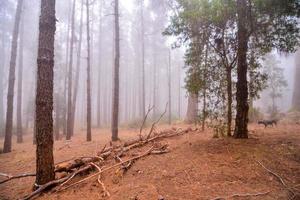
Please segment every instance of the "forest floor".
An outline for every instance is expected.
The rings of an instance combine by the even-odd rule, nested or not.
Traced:
[[[218,199],[215,197],[222,197],[228,199],[287,199],[287,191],[278,180],[257,163],[258,161],[268,168],[282,177],[289,187],[299,187],[300,181],[300,126],[279,124],[276,128],[266,128],[256,125],[250,125],[250,140],[237,140],[229,138],[213,139],[211,129],[204,132],[198,131],[172,138],[167,138],[160,141],[169,144],[170,152],[162,155],[151,155],[136,161],[130,169],[122,176],[113,170],[103,174],[103,181],[111,195],[111,198],[103,197],[103,193],[95,178],[61,192],[41,195],[38,199],[61,199],[65,200],[82,199],[147,200],[156,200],[163,196],[165,200],[193,200]],[[55,142],[54,153],[55,163],[78,156],[95,155],[110,139],[109,129],[94,129],[92,142],[85,142],[84,133],[77,133],[71,142],[61,141]],[[18,174],[35,171],[35,148],[32,144],[32,137],[26,136],[23,144],[13,143],[13,152],[0,155],[0,173]],[[0,185],[0,199],[17,199],[31,193],[34,177],[17,179]],[[122,129],[119,134],[122,141],[131,138],[136,138],[139,130],[129,129]],[[235,194],[260,193],[270,192],[265,195],[246,197],[229,197]],[[150,146],[146,146],[135,151],[143,152]],[[179,124],[172,127],[188,127],[183,124]],[[170,127],[166,126],[158,126],[161,130]],[[1,139],[0,144],[4,143]]]

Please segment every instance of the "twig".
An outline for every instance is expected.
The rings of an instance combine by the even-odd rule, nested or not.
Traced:
[[[96,168],[97,168],[100,174],[99,175],[97,180],[98,182],[101,186],[103,190],[104,194],[104,196],[106,196],[110,197],[110,194],[106,188],[103,182],[102,180],[101,182],[101,176],[102,170],[99,166],[94,163],[91,163],[91,165],[92,165]]]
[[[152,133],[155,128],[156,125],[161,119],[165,114],[167,111],[167,109],[168,103],[166,103],[165,109],[163,113],[162,113],[158,119],[159,120],[157,120],[153,123],[149,132],[146,138],[147,141],[150,137]]]
[[[0,184],[2,184],[8,181],[19,178],[27,177],[32,176],[36,176],[36,174],[34,173],[29,173],[21,174],[13,176],[8,174],[2,173],[0,173],[1,176],[3,176],[7,177],[7,179],[0,181]]]
[[[139,135],[139,139],[142,140],[142,131],[145,124],[147,120],[149,114],[154,107],[154,104],[151,108],[150,105],[145,116],[144,117],[142,124],[140,128]]]
[[[223,200],[235,197],[244,197],[255,196],[268,195],[266,194],[270,193],[270,191],[266,191],[268,192],[254,193],[239,194],[235,194],[225,197],[217,197],[210,200]]]
[[[260,162],[256,160],[257,163],[267,171],[278,179],[285,188],[286,189],[290,192],[293,194],[291,195],[295,195],[295,193],[292,189],[288,187],[286,183],[284,182],[283,178],[276,173],[272,171],[266,167]]]

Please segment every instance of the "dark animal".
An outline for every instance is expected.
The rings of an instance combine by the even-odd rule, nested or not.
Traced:
[[[273,127],[274,124],[277,125],[277,120],[261,120],[257,122],[259,123],[257,124],[262,124],[266,127],[265,128],[269,125]]]

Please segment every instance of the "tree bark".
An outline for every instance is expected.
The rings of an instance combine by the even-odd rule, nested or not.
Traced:
[[[72,118],[72,92],[73,86],[72,88],[73,76],[73,55],[74,39],[75,33],[74,35],[75,29],[74,31],[75,21],[75,16],[76,0],[73,0],[72,11],[71,26],[71,30],[70,49],[69,67],[68,70],[68,104],[67,123],[67,132],[66,139],[69,140],[71,139],[71,136],[73,136]]]
[[[115,26],[115,52],[114,75],[113,79],[114,81],[112,99],[112,123],[111,127],[112,135],[112,141],[114,141],[118,140],[118,128],[119,108],[119,64],[120,56],[119,33],[119,0],[115,0],[114,2],[114,6]]]
[[[232,113],[232,69],[230,65],[228,68],[227,66],[226,80],[227,78],[227,95],[228,99],[227,112],[227,136],[231,136],[232,134],[231,135]]]
[[[247,33],[248,35],[247,26],[247,0],[237,0],[238,27],[238,50],[237,54],[238,58],[237,73],[237,85],[236,83],[237,91],[236,96],[237,104],[237,108],[236,121],[234,135],[235,138],[248,138],[248,113],[249,107],[248,102],[247,67],[247,60],[248,40]]]
[[[89,17],[89,0],[86,0],[86,7],[87,11],[86,15],[87,23],[87,141],[91,141],[92,140],[91,131],[91,90],[90,86],[91,82],[90,77],[90,34]]]
[[[78,44],[77,55],[76,70],[75,81],[72,104],[72,132],[74,131],[75,119],[76,107],[77,97],[79,85],[79,81],[81,58],[82,37],[83,19],[83,4],[84,4],[83,0],[81,0],[81,4],[80,19],[80,23],[79,38],[79,42]]]
[[[54,66],[54,39],[56,27],[55,26],[56,21],[55,12],[55,0],[41,0],[41,9],[39,23],[39,36],[38,55],[37,64],[38,64],[37,75],[36,108],[36,139],[37,143],[36,156],[36,184],[41,185],[53,180],[55,179],[53,152],[53,120],[52,116],[53,108],[53,78],[54,74],[53,70]]]
[[[12,136],[13,116],[13,110],[14,94],[15,74],[16,61],[18,44],[19,27],[21,16],[23,1],[24,0],[19,0],[17,4],[17,6],[14,25],[11,50],[11,55],[9,73],[8,89],[7,98],[7,105],[6,120],[5,137],[4,144],[3,153],[11,152],[12,142]]]
[[[17,143],[21,143],[23,142],[22,123],[22,95],[23,71],[23,58],[24,40],[24,20],[22,20],[21,25],[20,35],[19,40],[20,44],[19,49],[18,70],[18,81],[17,100]]]
[[[198,95],[196,94],[192,94],[190,93],[188,97],[188,105],[186,117],[185,122],[188,123],[196,123],[197,119],[198,102]]]

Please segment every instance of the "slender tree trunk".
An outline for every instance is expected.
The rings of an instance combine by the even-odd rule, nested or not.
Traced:
[[[247,25],[247,0],[237,0],[238,25],[238,51],[237,53],[238,57],[237,76],[238,74],[237,81],[237,86],[236,84],[237,90],[236,96],[237,102],[237,109],[235,129],[234,136],[236,138],[248,138],[248,112],[249,108],[248,101],[248,96],[247,73],[247,60],[248,40],[247,36],[248,32],[246,27]]]
[[[24,20],[22,20],[21,25],[20,35],[19,40],[20,44],[19,49],[19,53],[18,72],[18,81],[17,100],[17,143],[21,143],[23,142],[22,123],[22,94],[23,70],[23,58],[24,32]]]
[[[76,70],[75,81],[72,104],[72,133],[74,130],[75,119],[76,109],[76,104],[77,100],[79,84],[80,67],[81,61],[81,55],[82,37],[83,19],[83,0],[81,0],[81,4],[80,19],[80,23],[79,38],[79,42],[78,44],[77,55]]]
[[[87,27],[87,141],[91,141],[92,140],[91,131],[91,89],[90,71],[90,35],[89,18],[89,0],[86,0],[86,7],[87,11],[86,15]]]
[[[13,116],[13,110],[14,94],[15,74],[16,61],[18,44],[19,27],[21,16],[23,1],[24,0],[19,0],[17,4],[17,6],[14,25],[11,50],[11,55],[9,73],[8,89],[7,98],[7,103],[6,122],[5,135],[4,146],[3,151],[4,153],[11,152],[12,144],[12,136]]]
[[[296,54],[295,59],[296,57],[295,64],[295,70],[294,81],[294,85],[292,101],[292,108],[298,110],[296,111],[300,111],[300,79],[300,49],[299,49]]]
[[[68,98],[67,99],[68,85],[68,71],[69,55],[70,39],[69,39],[71,23],[71,7],[70,5],[68,12],[68,21],[67,32],[66,43],[67,41],[66,48],[66,55],[65,68],[65,72],[64,89],[64,96],[63,113],[63,135],[66,136],[67,134],[67,108],[68,102],[67,104]],[[68,1],[68,5],[70,2],[71,1]]]
[[[171,116],[172,118],[171,113],[171,51],[169,48],[168,52],[169,54],[168,59],[169,57],[168,66],[168,102],[169,110],[168,108],[169,113],[168,118],[168,123],[171,124]]]
[[[6,47],[5,43],[5,39],[4,30],[2,30],[2,38],[0,50],[1,51],[0,56],[1,56],[0,65],[0,100],[0,135],[1,137],[4,136],[4,101],[3,103],[4,95],[4,82],[3,78],[4,74],[5,60],[6,57],[5,52]]]
[[[54,74],[53,70],[54,66],[54,41],[56,17],[55,16],[55,0],[41,0],[41,12],[39,24],[39,35],[38,58],[37,82],[36,105],[36,124],[37,136],[36,165],[36,184],[41,185],[53,180],[55,179],[53,152],[53,120],[52,116],[53,108],[53,78]]]
[[[144,24],[144,0],[141,0],[141,30],[142,48],[142,108],[141,113],[142,111],[142,117],[146,116],[145,115],[145,83],[145,42],[144,35],[145,37]]]
[[[115,0],[114,2],[114,6],[115,26],[115,59],[114,74],[114,78],[113,76],[114,81],[112,99],[112,123],[111,127],[112,135],[112,141],[114,141],[118,140],[118,129],[119,109],[119,64],[120,56],[119,33],[119,0]]]
[[[202,131],[206,130],[205,129],[206,114],[206,91],[207,93],[206,88],[204,88],[203,91],[203,101],[202,116],[203,114],[202,121]]]
[[[154,70],[153,75],[153,115],[152,117],[153,121],[155,120],[157,113],[157,105],[158,107],[157,102],[157,74],[156,53],[155,54],[156,50],[154,45],[153,52],[153,60],[154,64],[153,66]]]
[[[228,67],[227,68],[227,74],[226,72],[227,80],[227,90],[228,102],[227,109],[227,136],[231,136],[232,135],[231,132],[232,116],[232,67],[230,66]]]
[[[188,104],[186,117],[185,122],[188,123],[196,123],[197,119],[198,102],[198,96],[199,95],[190,93],[188,97]]]
[[[178,69],[178,118],[181,119],[181,67],[179,64]]]
[[[97,126],[100,127],[101,125],[101,76],[102,70],[101,72],[102,62],[102,7],[103,2],[101,0],[100,11],[100,15],[99,32],[99,55],[98,53],[99,59],[98,77],[98,86],[97,103]]]
[[[67,123],[67,132],[66,139],[69,140],[71,139],[71,136],[73,136],[72,118],[72,90],[73,68],[73,53],[75,30],[75,16],[76,0],[73,0],[72,12],[71,25],[71,31],[70,50],[69,66],[68,71],[68,104]]]

